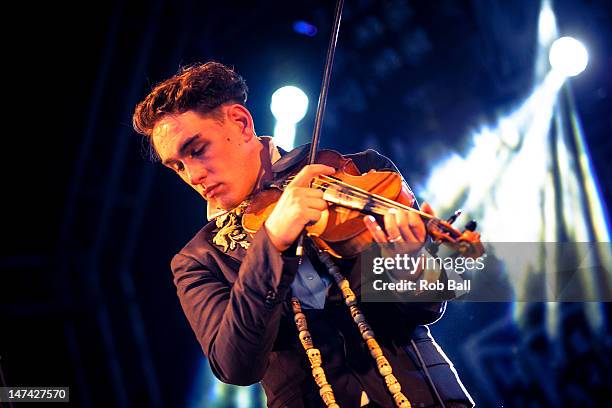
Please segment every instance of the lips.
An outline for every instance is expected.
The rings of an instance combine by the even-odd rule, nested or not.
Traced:
[[[205,188],[203,193],[205,196],[205,197],[209,199],[213,197],[220,184],[213,184],[206,187]]]

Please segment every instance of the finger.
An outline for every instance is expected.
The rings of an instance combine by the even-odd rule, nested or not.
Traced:
[[[415,235],[410,225],[411,220],[410,219],[410,214],[408,211],[404,211],[400,210],[395,213],[396,219],[397,224],[401,235],[404,241],[409,242],[414,242],[416,239]]]
[[[322,199],[324,194],[325,193],[321,190],[316,188],[304,187],[293,187],[295,195],[303,197],[315,198],[319,198]]]
[[[321,218],[322,212],[321,210],[309,208],[305,209],[303,213],[306,218],[306,223],[315,223]]]
[[[316,198],[306,197],[305,199],[304,197],[302,202],[304,206],[308,209],[314,209],[322,211],[328,208],[328,205],[326,201],[322,199],[318,198]]]
[[[400,230],[398,223],[398,211],[394,208],[390,208],[384,217],[385,228],[387,235],[387,240],[395,242],[402,241],[404,238]]]
[[[332,167],[320,164],[311,164],[313,165],[308,165],[303,168],[302,169],[289,184],[289,186],[308,187],[310,184],[313,178],[321,174],[328,175],[334,174],[337,171]]]
[[[422,211],[430,215],[435,216],[435,213],[432,208],[428,203],[424,202],[422,206],[421,207],[421,211]]]
[[[382,244],[387,242],[386,236],[382,229],[373,216],[367,214],[363,219],[366,226],[370,232],[375,242]]]
[[[425,225],[420,215],[411,212],[406,214],[408,228],[413,236],[414,238],[413,242],[424,242],[426,234],[426,230]]]

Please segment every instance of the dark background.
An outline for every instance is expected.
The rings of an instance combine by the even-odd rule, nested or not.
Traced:
[[[0,362],[7,385],[70,385],[74,406],[145,405],[182,406],[188,404],[195,375],[202,362],[200,349],[180,309],[168,265],[170,258],[204,224],[205,210],[200,199],[168,171],[147,161],[140,138],[131,129],[131,110],[153,84],[173,74],[180,65],[213,59],[235,66],[250,86],[249,106],[259,134],[272,134],[274,121],[268,106],[272,91],[285,84],[299,85],[310,97],[310,109],[298,129],[298,143],[310,137],[334,7],[331,2],[209,2],[163,0],[148,2],[122,1],[76,4],[11,4],[5,15],[16,27],[3,29],[5,109],[3,119],[4,195],[4,230],[0,282]],[[532,92],[539,6],[538,1],[376,1],[359,0],[346,4],[324,126],[322,146],[349,153],[372,147],[392,158],[412,185],[422,182],[440,154],[464,146],[470,133],[484,124],[491,124]],[[542,333],[541,304],[531,307],[534,324],[528,333],[512,326],[512,304],[481,304],[449,307],[446,317],[432,328],[479,406],[550,406],[555,397],[586,406],[602,397],[610,383],[610,337],[607,331],[589,339],[582,330],[584,319],[572,316],[568,321],[570,346],[559,349]],[[591,57],[586,71],[570,83],[607,208],[612,204],[612,45],[610,5],[607,1],[563,1],[553,3],[561,35],[574,35],[586,43]],[[320,29],[314,38],[297,34],[291,27],[296,20],[307,20]],[[503,328],[485,342],[488,351],[483,357],[481,340],[494,323]]]

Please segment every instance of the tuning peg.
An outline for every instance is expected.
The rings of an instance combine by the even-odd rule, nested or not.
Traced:
[[[447,219],[447,223],[451,224],[455,222],[457,218],[461,215],[462,211],[461,209],[457,209],[454,214]]]
[[[477,227],[477,223],[475,220],[471,220],[465,225],[465,229],[473,232],[474,231],[475,231]]]

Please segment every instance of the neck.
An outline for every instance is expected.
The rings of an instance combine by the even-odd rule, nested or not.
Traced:
[[[258,154],[259,164],[259,168],[257,178],[253,190],[253,192],[260,190],[266,182],[272,181],[272,166],[269,139],[259,139]]]

